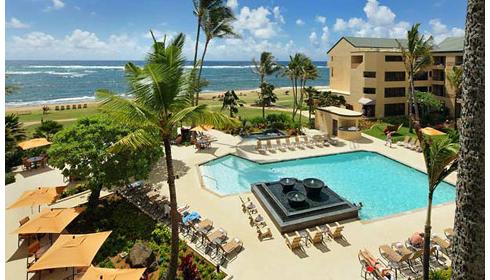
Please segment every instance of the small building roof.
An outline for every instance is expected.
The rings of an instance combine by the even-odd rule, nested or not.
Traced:
[[[333,106],[329,106],[327,107],[319,107],[318,109],[322,111],[328,112],[339,116],[348,117],[361,117],[363,113],[343,108]]]

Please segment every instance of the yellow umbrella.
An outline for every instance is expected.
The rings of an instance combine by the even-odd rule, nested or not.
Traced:
[[[421,128],[422,133],[423,133],[430,136],[435,136],[444,135],[447,133],[442,132],[431,127],[426,127],[422,129]]]
[[[110,231],[96,233],[72,235],[68,234],[60,235],[51,247],[28,269],[28,272],[32,272],[41,270],[74,267],[72,268],[83,267],[89,267],[97,252],[111,233]]]
[[[213,126],[211,125],[201,125],[197,126],[191,129],[191,131],[200,132],[204,132],[209,130],[213,128]]]
[[[67,225],[71,223],[84,209],[80,207],[75,208],[65,208],[51,209],[47,208],[37,215],[31,220],[19,227],[14,233],[21,234],[53,233],[61,233],[65,229]]]
[[[19,143],[18,145],[22,150],[26,150],[49,145],[52,143],[45,138],[35,138],[33,139],[27,140]]]
[[[81,278],[80,280],[93,280],[97,279],[112,280],[139,280],[144,272],[145,272],[146,268],[132,269],[120,269],[102,268],[90,266]]]
[[[30,206],[34,206],[44,204],[49,204],[53,203],[66,187],[67,186],[61,186],[57,187],[40,187],[32,191],[27,191],[22,194],[16,201],[7,208],[8,209],[23,207]]]

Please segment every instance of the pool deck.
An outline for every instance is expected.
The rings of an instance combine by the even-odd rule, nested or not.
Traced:
[[[238,195],[221,196],[203,187],[198,165],[221,156],[231,153],[260,162],[276,161],[362,150],[377,152],[425,172],[422,154],[394,145],[391,149],[385,146],[383,141],[363,134],[363,139],[357,142],[343,141],[336,147],[329,147],[280,152],[264,155],[255,152],[255,141],[243,141],[239,138],[212,130],[210,134],[218,139],[209,149],[197,151],[192,147],[172,147],[172,152],[176,165],[176,172],[181,174],[176,182],[178,205],[189,204],[192,210],[198,211],[203,217],[211,219],[216,227],[221,227],[227,231],[230,238],[236,237],[243,241],[244,249],[235,259],[225,265],[228,272],[236,279],[361,279],[361,267],[357,258],[358,249],[368,248],[376,257],[380,257],[378,251],[379,245],[406,240],[414,231],[422,231],[425,220],[426,209],[420,209],[370,221],[353,221],[344,223],[344,232],[347,242],[328,241],[325,246],[317,247],[310,245],[300,252],[292,252],[285,244],[284,239],[251,193],[243,193],[241,197],[250,197],[264,217],[273,234],[273,239],[260,242],[255,229],[250,226],[247,215],[242,212]],[[58,170],[47,170],[26,175],[21,173],[17,175],[17,182],[6,187],[6,205],[10,204],[24,191],[42,185],[63,185],[62,176]],[[13,255],[17,248],[17,237],[10,233],[18,227],[18,220],[31,213],[28,208],[6,210],[6,256],[7,260]],[[448,203],[433,207],[432,218],[433,233],[443,236],[443,229],[453,226],[455,203]],[[6,279],[25,279],[25,259],[20,259],[7,261]],[[160,186],[163,193],[168,194],[166,183],[160,171],[165,167],[160,165],[147,182]],[[68,206],[76,205],[84,201],[84,196],[71,201],[63,202]],[[455,185],[457,175],[453,173],[446,180]]]

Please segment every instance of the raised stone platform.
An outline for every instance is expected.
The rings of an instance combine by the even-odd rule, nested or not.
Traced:
[[[358,218],[358,212],[359,208],[337,194],[325,185],[317,195],[308,195],[301,180],[297,180],[293,187],[284,188],[280,181],[273,182],[252,184],[251,188],[252,192],[271,218],[280,232],[283,233],[294,231],[347,219],[354,219]],[[300,204],[296,203],[292,205],[288,199],[288,192],[298,192],[304,194],[304,203]]]

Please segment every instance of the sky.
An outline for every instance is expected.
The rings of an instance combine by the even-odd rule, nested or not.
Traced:
[[[420,23],[423,34],[433,36],[436,44],[449,36],[463,36],[466,8],[466,0],[329,0],[223,0],[234,12],[236,19],[233,25],[242,38],[215,39],[211,42],[206,60],[249,60],[260,55],[261,51],[270,51],[277,59],[286,60],[292,53],[301,52],[316,60],[327,60],[326,51],[343,36],[404,38],[407,30],[413,23]],[[181,32],[187,36],[183,54],[190,60],[193,56],[197,21],[193,13],[193,0],[6,0],[6,59],[55,60],[139,60],[144,58],[151,45],[150,29],[161,39],[165,34],[170,38]]]

